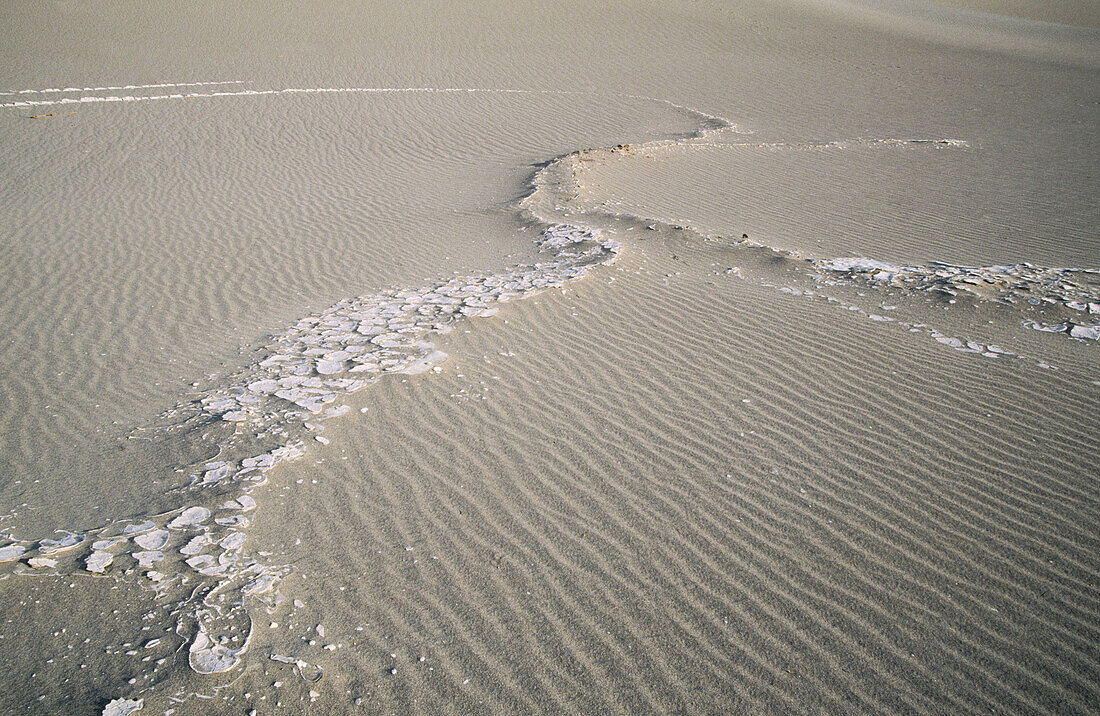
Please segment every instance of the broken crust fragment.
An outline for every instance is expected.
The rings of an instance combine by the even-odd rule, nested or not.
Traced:
[[[228,671],[236,666],[240,661],[242,655],[247,651],[252,634],[251,624],[243,643],[238,648],[231,648],[222,643],[217,643],[207,632],[200,617],[199,629],[189,649],[189,665],[197,673],[206,675]]]
[[[104,708],[102,712],[102,716],[124,716],[139,711],[143,708],[143,699],[133,700],[120,698],[110,701]]]

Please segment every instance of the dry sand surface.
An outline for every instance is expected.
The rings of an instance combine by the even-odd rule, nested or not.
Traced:
[[[7,31],[0,59],[0,547],[0,711],[7,713],[373,713],[1088,712],[1100,699],[1100,493],[1097,489],[1100,308],[1099,39],[1095,3],[824,1],[500,4],[322,3],[299,7],[222,3],[10,4],[0,10]]]

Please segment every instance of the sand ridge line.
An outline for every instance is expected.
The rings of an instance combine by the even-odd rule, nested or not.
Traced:
[[[43,100],[23,100],[0,103],[0,108],[68,104],[134,102],[160,100],[252,96],[265,96],[286,94],[425,93],[466,93],[555,95],[560,96],[602,96],[653,102],[695,115],[723,128],[734,128],[733,124],[728,119],[667,100],[641,95],[581,90],[566,90],[506,88],[452,87],[317,87],[313,88],[288,88],[209,92],[195,92],[152,95],[96,96],[92,95]],[[126,86],[120,87],[89,88],[82,90],[30,90],[2,93],[6,95],[37,92],[92,91],[230,84],[240,84],[244,81],[217,82]]]
[[[245,80],[230,80],[226,81],[204,81],[198,82],[176,83],[135,84],[95,87],[74,87],[14,90],[8,91],[0,91],[0,96],[7,96],[31,94],[63,93],[72,92],[93,92],[146,89],[158,89],[176,87],[187,87],[212,86],[238,84],[246,84]]]
[[[922,145],[935,145],[941,147],[963,148],[971,146],[968,140],[941,138],[870,138],[858,137],[849,139],[814,142],[706,142],[694,141],[682,143],[682,147],[724,149],[728,148],[793,149],[841,149],[856,146],[882,145],[887,146]]]

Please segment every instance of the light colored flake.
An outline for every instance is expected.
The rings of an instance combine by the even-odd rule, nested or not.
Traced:
[[[162,552],[157,550],[145,551],[136,552],[132,555],[138,562],[140,567],[148,567],[154,563],[162,560],[164,556]]]
[[[240,497],[226,502],[222,505],[222,509],[229,509],[247,511],[255,509],[256,503],[254,499],[247,495],[241,495]]]
[[[113,537],[115,538],[110,538],[98,540],[92,543],[92,550],[105,550],[119,543],[126,541],[127,537]]]
[[[216,483],[228,476],[230,468],[227,463],[222,462],[217,464],[207,465],[208,469],[204,473],[201,485],[206,486]]]
[[[37,569],[51,569],[56,567],[58,562],[54,559],[43,557],[37,557],[27,560],[30,567]]]
[[[1100,340],[1100,325],[1087,326],[1077,325],[1073,325],[1069,332],[1071,337],[1079,339],[1090,340]]]
[[[269,591],[277,584],[279,580],[277,576],[269,574],[265,574],[258,577],[243,588],[242,592],[247,595],[261,594]]]
[[[155,531],[139,535],[133,539],[135,544],[145,550],[158,550],[165,546],[169,538],[169,532],[166,530],[155,530]]]
[[[143,708],[143,699],[133,700],[119,698],[111,701],[103,708],[102,716],[126,716],[129,714],[137,712]]]
[[[195,506],[186,509],[177,517],[167,524],[170,529],[180,529],[200,524],[210,517],[210,513],[209,509],[199,506]]]
[[[220,673],[230,670],[240,662],[240,657],[247,651],[248,643],[247,637],[244,644],[235,649],[215,641],[200,622],[200,627],[189,649],[189,664],[194,671],[200,674],[207,674]]]
[[[237,550],[245,543],[246,537],[244,533],[240,532],[233,532],[224,538],[218,543],[221,548],[225,550]]]
[[[250,524],[250,520],[242,515],[233,515],[231,516],[219,517],[214,520],[219,525],[232,527],[245,528]]]
[[[212,566],[215,562],[214,558],[210,555],[205,555],[201,554],[189,558],[185,561],[190,567],[196,570],[204,569]]]
[[[187,544],[180,548],[180,553],[186,555],[197,555],[207,546],[214,542],[207,534],[201,534],[192,538]]]
[[[84,541],[84,534],[71,533],[59,540],[49,539],[42,539],[38,549],[44,554],[50,554],[63,551],[70,549]]]
[[[833,259],[818,263],[819,267],[827,270],[840,272],[847,271],[857,271],[862,272],[877,271],[895,272],[899,271],[898,267],[892,265],[887,263],[862,257],[847,257]]]
[[[337,407],[327,409],[324,411],[323,418],[327,419],[339,417],[350,411],[351,407],[348,405],[342,405]]]
[[[326,360],[322,359],[316,363],[316,369],[319,374],[326,375],[330,375],[342,372],[343,371],[346,360]]]
[[[960,349],[964,347],[964,345],[962,341],[956,338],[942,335],[933,335],[933,338],[939,342],[949,346],[953,348]]]
[[[280,386],[279,382],[273,379],[264,379],[248,384],[248,390],[254,393],[270,393],[278,390]]]
[[[96,551],[87,557],[85,564],[88,571],[95,573],[104,573],[106,569],[114,559],[114,555],[105,551]]]
[[[26,547],[20,544],[13,544],[0,548],[0,562],[4,562],[14,560],[20,558],[26,551]]]

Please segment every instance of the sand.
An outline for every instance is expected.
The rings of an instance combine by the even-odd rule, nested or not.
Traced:
[[[112,699],[140,700],[146,712],[190,713],[1002,711],[1084,713],[1097,699],[1097,361],[1092,333],[1100,308],[1095,92],[1099,45],[1088,5],[969,7],[795,2],[482,7],[478,10],[329,3],[309,8],[235,7],[5,8],[11,39],[0,52],[0,120],[4,125],[0,283],[0,513],[0,652],[7,667],[0,703],[6,712],[100,713]]]

